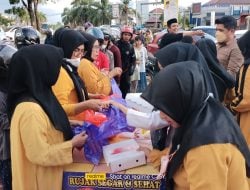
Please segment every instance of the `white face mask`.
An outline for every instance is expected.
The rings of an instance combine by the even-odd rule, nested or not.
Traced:
[[[222,43],[226,41],[227,37],[223,32],[217,31],[216,32],[215,37],[216,35],[217,42]]]
[[[73,65],[76,67],[78,67],[80,63],[81,59],[80,58],[77,58],[73,59],[67,59],[67,61],[68,61]]]
[[[106,49],[107,45],[103,44],[101,47],[102,50]]]

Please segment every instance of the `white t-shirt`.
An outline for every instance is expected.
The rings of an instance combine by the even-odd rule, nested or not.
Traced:
[[[136,58],[136,59],[140,61],[139,68],[139,72],[146,72],[146,68],[145,67],[146,61],[148,57],[147,50],[143,45],[141,48],[134,47]]]

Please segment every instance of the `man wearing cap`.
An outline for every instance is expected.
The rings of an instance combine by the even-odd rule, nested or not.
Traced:
[[[236,74],[237,74],[244,60],[240,50],[237,44],[237,42],[235,38],[235,32],[237,25],[236,19],[234,17],[230,16],[224,16],[220,18],[215,20],[216,28],[217,49],[217,57],[221,65],[231,74],[236,78]]]
[[[160,42],[159,47],[162,48],[169,44],[174,42],[181,41],[184,35],[185,36],[192,36],[196,35],[200,36],[204,35],[204,32],[202,30],[192,31],[186,31],[178,32],[179,28],[178,22],[176,18],[172,18],[167,21],[167,29],[168,33],[164,34]]]

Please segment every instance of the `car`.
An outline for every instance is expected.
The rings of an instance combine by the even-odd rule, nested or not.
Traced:
[[[147,48],[149,56],[153,57],[153,56],[159,48],[159,44],[163,35],[168,32],[166,31],[168,30],[164,30],[161,32],[156,33],[152,42],[147,45]],[[210,39],[216,43],[217,41],[215,37],[207,33],[204,33],[204,36],[193,36],[193,38],[194,42],[195,42],[202,38],[206,38]]]
[[[235,33],[235,38],[238,39],[245,34],[248,30],[236,30]]]
[[[6,36],[4,31],[0,26],[0,41],[7,39],[6,38]]]
[[[215,37],[216,29],[216,27],[214,26],[197,26],[193,28],[192,27],[192,31],[201,30],[205,33],[206,33],[214,37]]]
[[[40,29],[42,34],[47,34],[45,33],[51,32],[53,36],[54,30],[49,26],[50,25],[46,23],[42,23]]]
[[[6,38],[12,41],[14,41],[15,33],[15,31],[19,28],[23,26],[12,26],[6,33],[5,31]],[[41,36],[40,32],[35,29],[38,35]],[[32,26],[25,26],[23,27],[27,27],[34,28]]]
[[[207,33],[204,33],[204,36],[193,36],[194,43],[195,41],[196,43],[199,39],[203,38],[206,38],[211,40],[216,43],[217,43],[217,41],[215,37]]]
[[[164,31],[161,31],[163,32],[159,32],[155,34],[152,42],[147,45],[147,49],[149,56],[153,57],[153,56],[159,48],[159,44],[163,35],[168,32]]]

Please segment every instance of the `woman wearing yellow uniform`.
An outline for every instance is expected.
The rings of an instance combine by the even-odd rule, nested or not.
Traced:
[[[238,44],[241,51],[245,59],[244,63],[241,68],[240,70],[236,88],[236,97],[233,101],[231,105],[231,108],[238,113],[238,118],[239,124],[244,136],[247,141],[249,148],[250,146],[250,72],[249,68],[250,62],[250,47],[249,43],[250,37],[250,31],[248,31],[238,40]]]
[[[55,44],[63,49],[64,53],[64,58],[58,79],[56,83],[53,87],[53,91],[70,119],[84,120],[84,118],[77,114],[79,114],[88,109],[92,109],[98,111],[105,105],[101,100],[97,99],[90,99],[93,98],[98,98],[98,96],[94,97],[94,95],[88,93],[83,80],[79,76],[77,70],[85,50],[85,45],[87,41],[79,32],[74,30],[68,29],[58,29],[58,30],[54,37]]]
[[[115,67],[113,70],[109,71],[100,71],[95,64],[95,62],[99,54],[100,47],[99,44],[98,40],[93,36],[87,33],[83,32],[82,34],[88,41],[86,49],[86,53],[79,66],[78,69],[79,76],[85,81],[86,87],[89,93],[98,94],[110,95],[112,92],[111,87],[111,83],[110,81],[113,77],[121,75],[122,71],[120,67]]]
[[[62,186],[63,166],[73,162],[72,153],[74,147],[81,148],[85,142],[87,135],[82,133],[74,137],[67,117],[63,109],[52,92],[51,86],[56,82],[60,69],[63,57],[63,53],[61,49],[47,45],[33,45],[21,49],[13,55],[10,65],[9,90],[7,101],[9,115],[11,119],[10,135],[11,143],[12,184],[13,189],[18,190],[61,190]]]
[[[249,190],[247,179],[246,168],[250,168],[250,153],[241,131],[230,112],[222,106],[219,101],[211,97],[207,84],[207,75],[205,75],[204,67],[200,63],[192,61],[186,61],[173,64],[162,69],[156,76],[149,87],[141,96],[160,111],[161,118],[167,121],[176,130],[173,138],[170,156],[166,156],[162,158],[163,163],[168,164],[166,172],[166,181],[168,190],[234,190],[238,189],[243,190]]]

